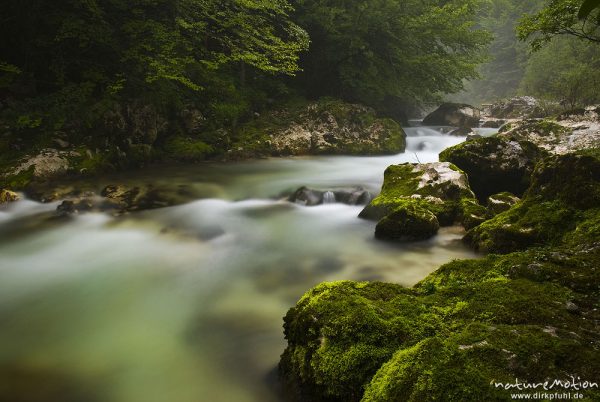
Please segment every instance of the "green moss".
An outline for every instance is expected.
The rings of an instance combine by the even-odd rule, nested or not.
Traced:
[[[496,253],[505,253],[524,249],[532,246],[555,245],[574,239],[597,239],[598,227],[598,201],[600,197],[600,160],[588,155],[570,154],[545,159],[538,164],[531,180],[532,183],[523,200],[508,210],[497,215],[469,232],[465,238],[474,248]]]
[[[28,169],[24,170],[17,174],[8,175],[4,176],[0,176],[0,187],[6,188],[17,191],[25,189],[34,179],[34,166],[32,166]]]
[[[456,261],[442,267],[411,290],[389,284],[344,282],[321,285],[306,294],[286,316],[285,327],[288,346],[282,358],[282,370],[288,384],[294,382],[312,400],[359,401],[426,401],[433,400],[456,401],[510,400],[510,392],[490,386],[490,381],[514,382],[516,378],[532,382],[566,378],[570,375],[593,381],[600,367],[600,339],[597,335],[599,276],[595,268],[600,261],[600,247],[585,246],[576,251],[570,247],[555,249],[535,249],[503,256],[493,255],[481,260]],[[591,400],[600,395],[596,390],[585,395]],[[577,267],[582,267],[580,277],[573,275]]]
[[[537,162],[548,154],[529,141],[512,141],[508,138],[496,137],[486,137],[463,143],[447,149],[440,153],[440,161],[451,162],[460,168],[467,174],[471,188],[480,201],[484,202],[490,195],[505,191],[521,196],[529,186],[531,175]]]
[[[439,222],[435,215],[428,209],[417,203],[413,203],[396,209],[378,222],[375,232],[375,237],[382,240],[401,241],[407,241],[424,240],[433,237],[437,232],[439,228]]]
[[[164,147],[166,153],[168,157],[178,160],[189,161],[202,161],[212,154],[213,150],[211,146],[200,140],[196,140],[191,138],[186,138],[177,136],[169,139]]]
[[[510,136],[517,139],[525,137],[530,134],[534,133],[542,137],[546,137],[554,135],[559,137],[572,132],[572,129],[563,126],[554,121],[548,120],[527,120],[517,125],[506,129],[501,130],[501,132],[510,132]]]
[[[460,220],[464,228],[468,230],[473,228],[479,225],[487,220],[488,210],[484,207],[479,204],[476,199],[472,198],[463,198],[460,202],[460,207],[461,212],[460,216]]]
[[[345,282],[321,285],[305,295],[286,317],[285,328],[288,347],[282,357],[281,366],[285,381],[312,401],[476,401],[511,400],[511,392],[494,386],[493,382],[514,383],[516,378],[529,383],[580,378],[584,381],[595,381],[600,368],[600,209],[597,202],[600,160],[590,152],[549,158],[539,163],[523,200],[470,231],[468,237],[480,247],[503,254],[493,254],[479,260],[454,261],[441,267],[410,290],[391,284]],[[600,400],[600,391],[596,388],[582,392],[586,401]],[[412,191],[410,184],[400,182],[391,191]],[[393,174],[408,175],[407,167],[399,167]],[[466,212],[474,204],[461,206]],[[511,196],[500,193],[499,198]]]

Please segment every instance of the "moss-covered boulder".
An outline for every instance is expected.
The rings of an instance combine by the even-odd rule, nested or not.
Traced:
[[[440,226],[437,217],[429,210],[421,205],[415,204],[411,204],[398,208],[379,221],[376,227],[375,233],[375,237],[381,240],[396,241],[411,241],[424,240],[432,237],[436,234]]]
[[[236,136],[242,140],[232,146],[233,153],[243,153],[249,150],[264,156],[270,155],[276,156],[324,154],[369,155],[394,154],[404,152],[406,135],[398,123],[391,119],[378,117],[375,111],[368,107],[332,99],[323,99],[312,103],[301,102],[289,104],[282,108],[269,112],[238,128]]]
[[[424,238],[423,233],[429,233],[432,237],[437,231],[430,231],[438,225],[448,226],[460,221],[469,229],[486,220],[486,209],[479,204],[470,188],[466,175],[459,169],[450,163],[440,162],[423,164],[405,164],[388,166],[384,174],[384,182],[380,194],[365,207],[358,217],[365,219],[380,221],[377,232],[377,237],[383,239],[409,239],[410,237],[406,231],[410,228],[417,230],[413,235],[415,240]],[[422,231],[417,228],[416,221],[426,225],[430,230]],[[408,220],[403,227],[398,219],[406,215]],[[399,210],[403,211],[388,219],[383,219]],[[395,232],[392,228],[395,222],[398,226]],[[436,221],[431,220],[431,214],[435,217]],[[423,214],[427,210],[430,214]]]
[[[440,155],[440,160],[453,163],[466,173],[472,190],[481,201],[485,201],[490,195],[506,191],[520,195],[529,187],[530,177],[537,162],[545,156],[546,152],[530,142],[513,140],[499,137],[488,137],[466,142],[444,150]]]
[[[381,219],[399,207],[414,204],[424,205],[436,215],[442,225],[451,224],[456,216],[458,202],[464,198],[473,198],[466,175],[453,164],[436,162],[424,164],[412,164],[408,163],[389,166],[384,173],[384,182],[380,194],[359,214],[362,219],[377,220]]]
[[[471,128],[479,126],[480,114],[480,110],[468,104],[448,103],[444,103],[438,107],[435,111],[426,116],[423,121],[423,125],[430,126],[452,126],[462,128]]]
[[[511,392],[494,384],[514,384],[516,378],[531,383],[574,378],[594,382],[600,369],[600,302],[600,272],[596,268],[600,260],[600,246],[594,242],[557,249],[540,249],[503,256],[493,255],[481,260],[456,261],[445,265],[412,289],[390,284],[343,282],[320,285],[307,293],[285,317],[284,326],[288,346],[282,356],[280,368],[288,392],[313,401],[466,401],[511,400]],[[600,391],[596,388],[583,392],[590,402],[600,397]]]
[[[576,154],[570,154],[548,158],[539,163],[532,177],[532,183],[521,202],[470,231],[465,238],[476,249],[497,253],[505,253],[523,249],[536,245],[554,245],[586,235],[590,236],[600,231],[600,202],[600,159],[592,155]]]
[[[546,113],[538,100],[530,96],[522,96],[496,102],[489,109],[490,117],[501,119],[536,118],[543,117]]]

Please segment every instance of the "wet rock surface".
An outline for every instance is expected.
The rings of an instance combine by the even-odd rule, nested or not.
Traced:
[[[424,118],[423,125],[429,125],[434,126],[439,125],[446,126],[450,126],[462,128],[471,128],[479,126],[480,116],[480,110],[468,104],[446,103]]]
[[[547,153],[532,142],[524,140],[515,140],[501,136],[495,136],[472,140],[447,149],[440,154],[440,160],[453,163],[467,174],[471,188],[480,200],[485,201],[490,195],[505,191],[520,195],[528,188],[531,175],[537,162],[543,158]]]
[[[345,189],[329,189],[325,190],[313,189],[305,187],[301,187],[288,197],[288,201],[305,206],[314,206],[323,204],[340,203],[351,205],[366,205],[373,199],[373,195],[368,191],[361,187]]]

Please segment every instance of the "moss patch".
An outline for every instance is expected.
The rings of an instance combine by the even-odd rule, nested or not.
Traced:
[[[515,378],[536,382],[551,378],[564,379],[571,375],[594,381],[600,366],[599,315],[600,276],[595,267],[600,261],[600,246],[586,245],[578,248],[542,249],[501,256],[490,256],[482,260],[455,261],[442,267],[411,290],[390,284],[344,282],[321,285],[306,294],[285,317],[285,332],[288,344],[281,366],[285,379],[314,400],[365,401],[405,400],[410,401],[446,400],[455,401],[510,400],[510,393],[490,386],[490,381],[514,382]],[[600,395],[596,390],[585,394],[591,400]]]

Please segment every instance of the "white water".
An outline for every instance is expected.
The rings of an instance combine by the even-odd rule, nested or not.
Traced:
[[[83,215],[71,220],[58,220],[51,215],[56,206],[22,201],[0,212],[0,370],[40,373],[48,376],[58,374],[99,401],[123,402],[278,401],[270,380],[284,346],[281,318],[307,289],[325,280],[382,280],[412,285],[448,260],[474,256],[460,244],[461,230],[449,227],[429,241],[404,245],[383,244],[373,240],[374,223],[357,219],[361,208],[333,203],[307,208],[271,198],[304,185],[320,188],[362,186],[375,193],[379,190],[386,166],[397,163],[435,161],[440,150],[464,140],[424,127],[408,129],[408,146],[405,154],[382,157],[329,157],[280,159],[207,167],[160,169],[122,178],[123,182],[139,180],[185,184],[210,197],[182,205],[115,218],[101,214]]]

